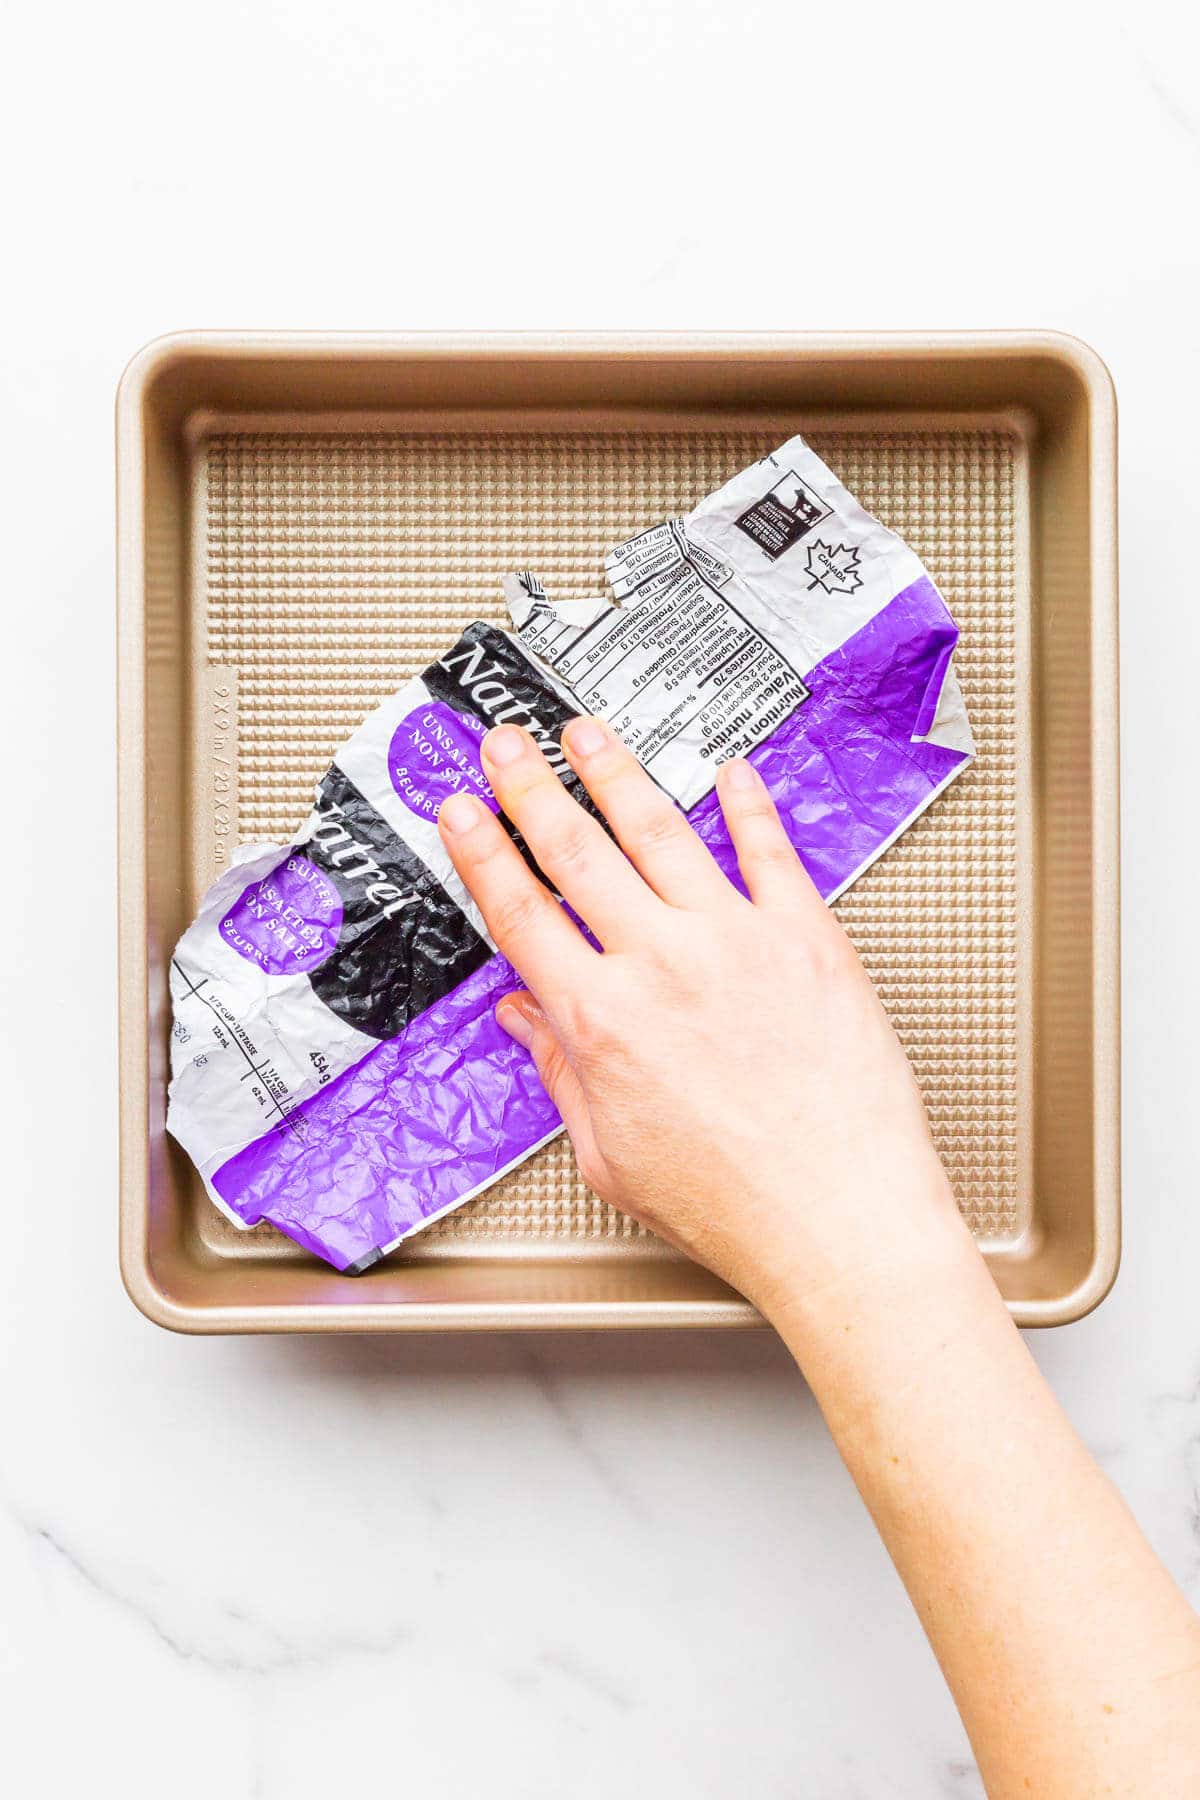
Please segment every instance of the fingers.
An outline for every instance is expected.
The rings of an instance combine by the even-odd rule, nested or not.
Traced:
[[[571,797],[528,732],[511,724],[492,729],[483,741],[482,754],[487,777],[502,808],[521,833],[545,875],[606,948],[615,948],[637,935],[648,908],[658,909],[659,902],[596,821]]]
[[[649,885],[668,905],[685,906],[728,900],[729,887],[710,854],[672,801],[656,786],[636,759],[607,726],[590,717],[572,720],[562,733],[562,747],[592,798],[608,820],[623,849]]]
[[[724,819],[737,855],[739,868],[752,900],[765,907],[827,911],[822,900],[789,840],[767,788],[751,764],[738,758],[722,765],[718,772],[717,786]]]
[[[542,1084],[561,1116],[572,1141],[580,1167],[589,1185],[598,1186],[603,1184],[603,1165],[596,1147],[589,1111],[579,1082],[549,1022],[530,993],[516,992],[505,996],[496,1007],[496,1019],[505,1031],[531,1053]]]
[[[596,956],[543,883],[529,869],[494,814],[474,795],[461,793],[449,797],[439,810],[439,833],[458,873],[475,900],[497,946],[534,990],[544,994],[584,978]]]

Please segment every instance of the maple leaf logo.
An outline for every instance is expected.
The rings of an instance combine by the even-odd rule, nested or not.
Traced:
[[[817,539],[807,550],[807,573],[810,578],[808,584],[809,591],[819,586],[828,593],[853,594],[862,584],[858,553],[853,547],[840,544],[834,546]]]

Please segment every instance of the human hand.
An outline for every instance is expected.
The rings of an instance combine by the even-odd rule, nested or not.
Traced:
[[[932,1145],[921,1100],[907,1060],[853,948],[792,850],[767,791],[751,764],[732,760],[718,772],[720,801],[750,899],[730,884],[685,819],[605,724],[582,717],[565,728],[562,747],[626,854],[568,794],[526,731],[506,724],[484,738],[482,759],[493,790],[549,880],[605,949],[598,955],[546,887],[533,876],[492,812],[467,793],[448,798],[438,818],[444,844],[500,947],[530,990],[501,1001],[497,1018],[531,1053],[571,1137],[583,1177],[597,1192],[730,1281],[769,1315],[781,1300],[886,1274],[938,1232],[966,1236]]]

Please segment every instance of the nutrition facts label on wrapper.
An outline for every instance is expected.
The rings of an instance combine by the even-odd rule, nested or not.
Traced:
[[[634,597],[624,608],[606,608],[582,629],[567,623],[551,606],[534,603],[521,627],[522,640],[570,687],[583,709],[607,721],[664,789],[686,806],[711,788],[719,762],[752,749],[809,696],[805,683],[776,647],[720,592],[731,571],[684,540],[677,525],[657,527],[615,553],[608,566],[614,594]]]

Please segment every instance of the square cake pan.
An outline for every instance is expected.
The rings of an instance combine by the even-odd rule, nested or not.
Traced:
[[[164,1125],[169,1043],[168,957],[205,887],[242,839],[287,841],[335,744],[386,693],[428,662],[472,617],[502,618],[499,576],[530,565],[560,597],[602,592],[601,556],[607,547],[692,504],[740,467],[800,429],[859,497],[921,553],[963,628],[958,665],[980,751],[975,764],[838,905],[913,1058],[960,1204],[1019,1323],[1072,1321],[1104,1297],[1118,1265],[1118,850],[1114,395],[1103,363],[1077,340],[1040,332],[965,335],[558,337],[182,335],[152,343],[127,369],[118,398],[122,1272],[135,1304],[160,1324],[191,1332],[749,1325],[758,1317],[738,1295],[605,1206],[582,1185],[561,1141],[359,1279],[343,1278],[265,1227],[238,1234],[215,1210]]]

